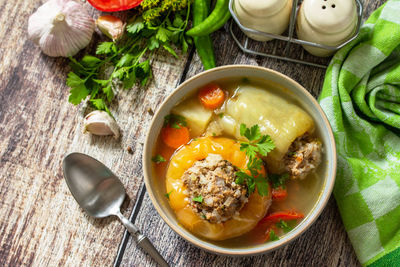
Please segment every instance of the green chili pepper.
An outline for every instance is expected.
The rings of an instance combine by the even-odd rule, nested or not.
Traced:
[[[216,66],[215,61],[215,57],[213,47],[213,43],[210,35],[206,35],[199,37],[193,37],[194,43],[201,61],[203,65],[205,70],[213,68]],[[202,23],[205,18],[209,15],[210,0],[195,0],[193,7],[193,25],[196,26]]]
[[[207,35],[217,30],[222,27],[231,16],[228,5],[229,5],[229,0],[217,0],[214,10],[211,13],[204,21],[190,29],[186,34],[193,37],[198,36],[202,36]]]

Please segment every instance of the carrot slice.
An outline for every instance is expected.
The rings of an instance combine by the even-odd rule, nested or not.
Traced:
[[[263,218],[259,223],[276,223],[282,220],[285,221],[300,219],[304,217],[305,216],[301,213],[298,213],[294,211],[281,211],[279,212],[275,212]]]
[[[281,187],[283,186],[278,186],[280,187],[274,188],[272,190],[272,199],[274,200],[281,201],[286,199],[288,194],[286,188]]]
[[[170,126],[171,125],[167,125],[161,129],[161,136],[164,143],[168,146],[176,149],[185,144],[189,142],[190,138],[189,129],[186,127],[179,125],[179,128],[175,128]]]
[[[224,91],[216,84],[212,83],[207,85],[200,89],[198,96],[200,101],[205,108],[213,110],[214,109],[221,107],[224,102],[225,98],[225,94]]]

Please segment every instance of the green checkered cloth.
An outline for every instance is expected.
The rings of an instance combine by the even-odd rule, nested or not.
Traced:
[[[333,129],[337,147],[338,169],[334,193],[344,224],[359,260],[365,266],[400,266],[400,0],[389,0],[371,15],[362,28],[358,37],[335,54],[327,71],[323,88],[319,101],[329,120]]]

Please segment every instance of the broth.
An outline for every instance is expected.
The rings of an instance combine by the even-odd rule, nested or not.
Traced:
[[[287,198],[282,201],[273,201],[268,211],[268,214],[272,212],[279,211],[295,210],[304,214],[305,218],[311,212],[318,200],[322,191],[324,174],[326,173],[326,158],[322,148],[321,163],[315,171],[311,173],[303,180],[298,179],[294,180],[290,179],[286,182],[286,186],[288,194]],[[291,103],[296,105],[304,109],[296,100],[289,90],[279,85],[269,81],[243,78],[236,79],[223,79],[214,81],[230,94],[227,98],[235,97],[235,93],[243,83],[262,87],[266,90],[283,98]],[[166,194],[165,183],[165,177],[169,162],[175,150],[165,145],[161,139],[161,133],[158,138],[154,154],[162,154],[167,161],[159,164],[153,164],[154,168],[154,173],[153,177],[156,177],[157,188],[162,194]],[[254,229],[240,236],[221,241],[206,240],[222,247],[235,248],[239,248],[255,246],[261,243],[256,241],[258,236],[264,234],[260,231],[265,231],[256,226]],[[197,91],[185,98],[181,102],[189,100],[193,98],[197,98]],[[319,130],[316,124],[314,135],[321,141]],[[216,117],[218,113],[223,113],[225,108],[225,104],[212,116]],[[222,136],[236,140],[235,136],[223,135]],[[284,235],[283,231],[279,231],[279,238]],[[167,203],[164,207],[171,209]],[[197,136],[191,136],[192,140]],[[302,223],[300,220],[296,226]]]

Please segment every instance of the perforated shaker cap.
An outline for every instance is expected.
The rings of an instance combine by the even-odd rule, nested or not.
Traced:
[[[353,0],[304,0],[303,3],[304,13],[305,17],[312,27],[320,31],[326,33],[336,33],[341,32],[345,30],[351,26],[354,22],[357,15],[355,1]]]
[[[239,3],[244,10],[250,14],[259,17],[265,16],[265,17],[273,15],[282,10],[285,6],[288,0],[238,0]]]

